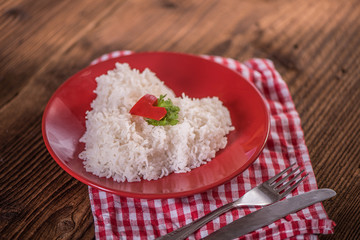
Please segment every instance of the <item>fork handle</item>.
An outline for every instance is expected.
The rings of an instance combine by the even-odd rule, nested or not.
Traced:
[[[184,239],[191,234],[203,226],[210,221],[226,212],[235,207],[236,206],[232,203],[228,203],[206,215],[180,228],[176,229],[176,230],[158,238],[156,239],[159,240],[164,240],[171,239],[171,240],[175,239],[177,240]]]

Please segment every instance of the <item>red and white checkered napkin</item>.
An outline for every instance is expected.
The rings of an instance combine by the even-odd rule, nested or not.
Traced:
[[[263,59],[252,59],[242,64],[232,59],[212,56],[202,56],[210,60],[217,62],[237,71],[256,86],[259,91],[263,94],[271,111],[271,128],[269,138],[263,151],[258,158],[249,168],[229,182],[202,193],[182,198],[159,199],[153,200],[122,197],[89,187],[89,193],[95,226],[96,239],[153,239],[172,231],[193,221],[229,202],[236,200],[247,191],[267,180],[294,162],[303,167],[309,175],[304,182],[291,195],[295,195],[312,190],[317,189],[317,185],[310,160],[299,118],[286,83],[282,79],[271,61]],[[300,211],[296,214],[292,214],[269,225],[240,238],[241,239],[317,239],[317,234],[331,234],[334,230],[335,223],[328,218],[322,204],[318,203]],[[256,210],[257,209],[245,207],[232,210],[210,222],[195,233],[188,239],[200,239],[233,221]],[[95,60],[92,64],[114,57],[133,53],[129,51],[116,51]]]

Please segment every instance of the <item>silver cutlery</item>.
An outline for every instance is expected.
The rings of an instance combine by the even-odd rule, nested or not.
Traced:
[[[288,171],[293,168],[295,164],[293,164],[287,168],[267,181],[261,184],[247,192],[241,197],[235,201],[227,204],[204,216],[172,232],[158,238],[158,240],[172,239],[184,239],[191,234],[203,226],[210,221],[224,213],[234,208],[242,206],[265,206],[271,204],[280,200],[293,191],[304,179],[308,174],[302,177],[301,176],[305,169],[296,174],[300,167],[298,167],[293,170],[288,174],[286,176],[282,177]]]
[[[304,208],[319,202],[323,201],[336,195],[336,192],[330,189],[318,189],[320,190],[315,190],[305,193],[280,201],[249,214],[239,219],[238,219],[205,237],[204,240],[222,240],[233,239],[242,236],[255,230],[268,225],[283,217],[296,212]]]

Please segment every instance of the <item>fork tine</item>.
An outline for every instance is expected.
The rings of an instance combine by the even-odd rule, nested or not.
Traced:
[[[273,185],[273,188],[275,188],[284,182],[297,171],[300,167],[298,167],[295,169],[283,178],[277,182]]]
[[[309,174],[308,172],[307,174],[300,179],[293,185],[288,189],[281,194],[281,198],[285,197],[287,195],[293,191]]]
[[[289,181],[278,189],[277,191],[280,192],[284,190],[292,183],[296,181],[296,179],[306,170],[303,170],[295,176]]]
[[[269,184],[271,184],[279,178],[286,172],[290,169],[296,164],[294,163],[292,164],[287,168],[283,170],[283,171],[271,178],[267,181],[265,181]]]

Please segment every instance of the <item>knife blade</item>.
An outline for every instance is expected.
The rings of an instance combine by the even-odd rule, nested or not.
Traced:
[[[323,201],[332,197],[336,195],[335,191],[331,189],[318,189],[305,193],[280,201],[249,214],[241,218],[236,220],[231,223],[212,233],[203,239],[205,240],[222,239],[220,240],[233,239],[246,234],[268,225],[283,217],[296,212],[304,208],[319,202]]]

